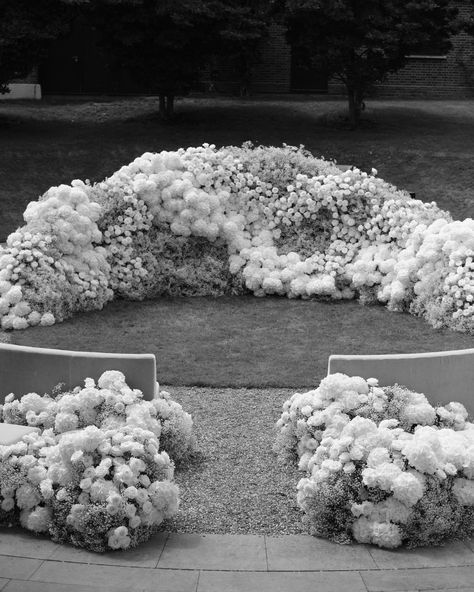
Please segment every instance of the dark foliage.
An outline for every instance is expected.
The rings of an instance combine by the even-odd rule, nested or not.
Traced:
[[[449,0],[414,0],[407,2],[396,0],[276,0],[275,9],[283,18],[287,26],[287,35],[294,51],[311,67],[318,67],[342,82],[347,90],[350,120],[353,127],[358,124],[367,92],[374,83],[382,81],[387,74],[398,70],[404,66],[408,55],[427,52],[446,53],[451,47],[450,36],[458,30],[457,10]]]

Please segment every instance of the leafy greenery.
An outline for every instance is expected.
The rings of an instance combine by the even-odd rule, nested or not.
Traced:
[[[238,61],[241,77],[245,78],[258,43],[266,30],[265,3],[246,0],[93,0],[71,0],[82,5],[90,21],[100,33],[103,44],[137,80],[145,90],[160,94],[160,113],[167,118],[173,114],[175,94],[185,94],[198,81],[200,72],[217,56],[229,56]]]
[[[406,56],[415,53],[426,53],[426,47],[436,46],[432,51],[444,53],[452,47],[449,38],[457,29],[456,19],[458,12],[449,0],[414,0],[407,2],[391,0],[276,0],[276,11],[283,15],[287,28],[287,35],[294,51],[312,67],[319,67],[342,82],[347,90],[350,120],[353,127],[358,124],[366,93],[373,83],[383,80],[387,74],[398,70],[406,64]]]
[[[26,76],[31,70],[46,54],[49,42],[68,31],[68,25],[75,12],[74,7],[64,3],[60,0],[36,0],[32,2],[28,0],[0,0],[0,93],[8,93],[8,83],[14,79]]]

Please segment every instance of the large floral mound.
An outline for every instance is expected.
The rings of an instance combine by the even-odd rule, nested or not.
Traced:
[[[435,326],[448,326],[461,331],[474,331],[474,220],[454,221],[434,203],[424,204],[375,176],[356,169],[342,173],[334,164],[315,158],[300,147],[255,147],[248,145],[218,149],[209,145],[156,154],[147,153],[95,186],[79,181],[49,189],[38,201],[29,204],[24,214],[26,224],[8,237],[6,248],[0,251],[0,312],[2,329],[19,329],[38,324],[47,325],[62,320],[77,311],[102,308],[107,301],[118,297],[141,299],[162,294],[179,295],[238,293],[247,290],[258,296],[276,294],[290,297],[343,299],[358,298],[363,302],[382,301],[392,310],[406,310],[424,317]]]
[[[433,407],[423,395],[399,386],[378,387],[377,380],[334,374],[325,378],[317,389],[293,396],[284,404],[282,416],[277,423],[278,433],[275,449],[281,460],[298,462],[299,468],[307,474],[298,483],[297,500],[311,533],[341,542],[354,541],[392,548],[405,544],[411,546],[437,544],[446,539],[474,536],[474,424],[467,421],[468,415],[462,404],[453,402],[445,406]]]
[[[133,547],[146,540],[155,532],[163,520],[175,514],[178,508],[178,489],[173,480],[175,462],[184,461],[192,450],[192,418],[163,391],[152,401],[143,401],[141,392],[128,388],[123,374],[116,370],[103,373],[96,386],[92,379],[86,379],[85,387],[55,396],[28,394],[17,400],[10,394],[0,411],[0,421],[38,427],[39,431],[23,437],[22,441],[10,446],[0,446],[0,525],[19,524],[31,531],[49,534],[55,542],[66,542],[95,551]]]

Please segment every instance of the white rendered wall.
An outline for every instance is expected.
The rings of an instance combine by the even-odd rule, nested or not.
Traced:
[[[0,94],[0,100],[25,99],[38,99],[38,100],[42,98],[41,88],[41,84],[29,83],[12,83],[9,85],[10,93]]]

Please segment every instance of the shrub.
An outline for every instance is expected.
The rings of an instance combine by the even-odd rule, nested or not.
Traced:
[[[10,446],[0,446],[0,524],[17,523],[34,532],[49,533],[53,540],[61,543],[66,542],[95,551],[133,547],[146,540],[155,532],[164,519],[175,514],[178,508],[178,487],[173,483],[174,461],[181,462],[192,452],[192,418],[165,391],[152,401],[143,401],[141,392],[129,388],[122,373],[114,370],[103,373],[96,386],[93,380],[87,378],[85,386],[53,397],[31,393],[16,401],[10,394],[0,412],[0,419],[6,422],[40,427],[41,431],[24,436],[22,441]]]
[[[305,515],[305,520],[311,533],[341,542],[356,541],[391,548],[405,544],[409,546],[437,544],[448,538],[469,537],[474,534],[474,424],[468,422],[468,414],[461,403],[452,403],[434,408],[424,396],[397,385],[380,389],[376,380],[335,374],[324,379],[318,388],[307,393],[293,395],[283,406],[283,413],[277,424],[279,432],[274,449],[282,460],[298,459],[300,468],[306,474],[297,485],[297,500]]]

